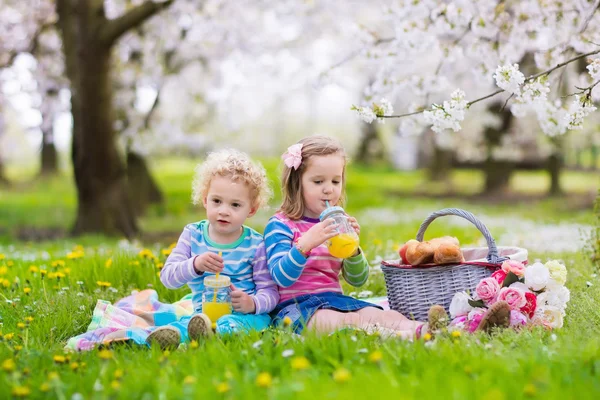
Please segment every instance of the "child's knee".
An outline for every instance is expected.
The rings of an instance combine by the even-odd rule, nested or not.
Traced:
[[[344,314],[343,319],[344,325],[347,326],[360,327],[362,323],[362,318],[360,314],[356,312],[349,312]]]

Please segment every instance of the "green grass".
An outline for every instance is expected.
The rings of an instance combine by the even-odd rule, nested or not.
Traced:
[[[156,264],[165,260],[160,251],[168,246],[186,223],[204,218],[204,213],[189,204],[192,162],[171,160],[155,165],[156,176],[168,199],[164,209],[154,209],[142,221],[143,229],[159,238],[132,245],[135,249],[149,248],[160,258],[155,262],[139,257],[136,250],[127,251],[118,239],[94,236],[47,241],[17,242],[13,235],[24,227],[69,230],[76,204],[72,181],[68,176],[28,184],[0,192],[0,254],[0,279],[9,281],[9,287],[0,286],[0,329],[4,338],[0,346],[0,378],[0,398],[7,398],[19,387],[28,388],[30,398],[71,399],[77,392],[84,398],[300,398],[398,398],[402,399],[447,398],[459,399],[597,398],[600,393],[600,282],[588,253],[531,254],[531,258],[562,258],[567,264],[571,296],[563,329],[550,332],[537,329],[518,332],[506,331],[489,337],[481,335],[437,338],[433,344],[405,342],[346,332],[327,337],[307,337],[302,341],[284,331],[273,330],[262,334],[216,338],[200,343],[197,348],[187,348],[165,355],[156,349],[116,348],[105,361],[98,351],[71,354],[61,363],[66,340],[85,331],[98,298],[114,302],[136,289],[154,288],[164,302],[174,302],[186,294],[186,290],[168,290],[158,281]],[[591,208],[571,208],[560,199],[521,204],[486,204],[476,200],[436,199],[391,195],[392,191],[410,193],[424,187],[422,172],[397,172],[383,168],[371,169],[352,167],[349,172],[348,212],[359,215],[369,208],[387,208],[405,217],[396,224],[388,225],[362,220],[361,243],[369,260],[395,253],[395,246],[414,236],[424,211],[454,206],[490,216],[512,216],[541,223],[577,222],[590,225],[595,217]],[[464,245],[477,242],[481,236],[475,228],[465,225],[448,225],[436,220],[427,235],[431,237],[443,234],[456,235]],[[519,173],[512,182],[514,191],[543,191],[545,175],[538,173]],[[597,178],[590,174],[566,174],[565,187],[581,193],[597,189]],[[482,180],[476,171],[457,171],[453,177],[455,186],[464,194],[476,192]],[[358,290],[344,285],[345,292],[368,290],[379,296],[386,294],[382,273],[374,268],[367,284]],[[272,209],[254,217],[250,224],[260,230]],[[305,357],[310,365],[304,370],[293,369],[294,357]],[[265,372],[272,378],[268,387],[258,386],[256,377]],[[37,267],[65,274],[61,279],[54,275],[42,279]],[[276,160],[265,160],[271,177],[276,183]],[[83,247],[82,258],[67,258],[77,244]],[[111,288],[101,288],[96,281],[111,282]],[[294,350],[293,357],[282,356],[283,350]],[[110,268],[105,267],[108,258],[114,260]]]

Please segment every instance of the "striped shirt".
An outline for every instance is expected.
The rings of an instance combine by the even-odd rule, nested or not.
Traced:
[[[363,285],[367,281],[369,270],[368,263],[362,251],[357,255],[344,260],[332,256],[325,244],[312,249],[308,258],[304,257],[293,244],[295,240],[316,224],[320,220],[304,217],[299,220],[291,220],[282,213],[278,213],[268,221],[264,234],[269,270],[273,279],[279,286],[280,302],[302,295],[326,292],[342,292],[339,278],[340,270],[345,280],[351,285],[357,287]]]
[[[249,227],[243,225],[243,232],[239,239],[233,243],[227,244],[219,244],[212,241],[208,234],[209,221],[205,220],[198,223],[188,224],[184,229],[175,247],[167,259],[160,275],[161,282],[168,288],[175,289],[187,284],[192,290],[194,308],[197,313],[202,311],[202,294],[204,290],[203,281],[205,277],[215,275],[208,272],[198,274],[195,270],[193,265],[195,257],[206,252],[222,253],[224,268],[221,274],[230,277],[232,283],[236,288],[249,294],[253,298],[256,308],[255,314],[267,313],[273,310],[279,301],[278,290],[270,275],[266,261],[265,248],[262,235]]]

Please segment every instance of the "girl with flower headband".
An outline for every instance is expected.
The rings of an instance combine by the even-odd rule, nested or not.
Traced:
[[[339,273],[351,285],[357,287],[363,285],[369,276],[369,265],[360,247],[352,256],[343,260],[332,256],[324,243],[337,234],[333,220],[327,219],[321,222],[318,218],[328,205],[344,205],[346,177],[346,154],[340,143],[332,138],[323,136],[310,136],[289,147],[282,157],[284,162],[282,178],[283,203],[278,211],[269,221],[264,232],[268,265],[272,278],[279,285],[280,302],[272,312],[273,324],[280,324],[288,317],[295,332],[300,333],[305,328],[321,333],[327,333],[348,327],[362,329],[411,339],[438,330],[447,324],[449,318],[442,306],[434,306],[430,309],[428,323],[410,320],[398,312],[391,310],[384,310],[379,306],[344,295],[339,282]],[[482,322],[481,330],[496,325],[493,312]],[[352,226],[358,235],[361,228],[355,218],[349,217]]]

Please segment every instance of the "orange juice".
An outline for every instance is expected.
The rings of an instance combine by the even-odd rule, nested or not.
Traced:
[[[221,317],[225,315],[231,314],[231,303],[217,302],[202,302],[202,312],[209,317],[210,321],[214,323]]]
[[[359,244],[358,238],[354,235],[349,234],[345,233],[336,236],[330,239],[329,250],[332,256],[340,258],[347,258],[354,254],[358,248]]]

